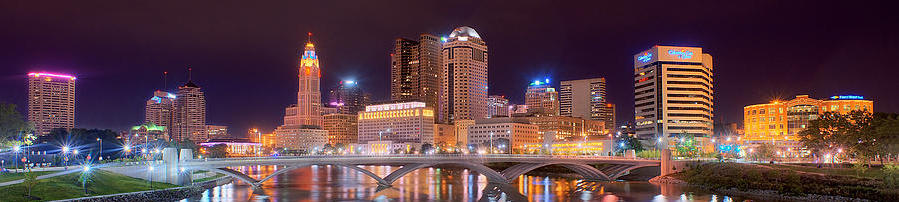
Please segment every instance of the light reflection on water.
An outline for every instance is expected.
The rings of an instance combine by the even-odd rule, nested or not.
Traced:
[[[355,170],[336,166],[321,165],[301,168],[279,175],[263,183],[261,190],[253,190],[251,185],[238,181],[206,190],[201,196],[187,199],[181,201],[359,201],[441,201],[520,200],[525,199],[529,201],[723,201],[727,202],[744,200],[695,190],[675,185],[656,185],[645,182],[595,182],[561,178],[525,175],[516,179],[509,185],[499,185],[488,183],[485,176],[460,168],[424,168],[412,172],[394,182],[392,187],[379,190],[377,181]],[[248,166],[231,168],[249,175],[256,179],[261,179],[285,166]],[[361,166],[383,178],[400,166]]]

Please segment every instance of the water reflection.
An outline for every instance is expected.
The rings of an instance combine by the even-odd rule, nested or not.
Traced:
[[[206,190],[201,196],[187,199],[182,201],[329,201],[352,200],[383,201],[563,201],[740,201],[744,200],[689,189],[685,187],[673,185],[656,185],[644,182],[598,182],[539,176],[524,175],[516,179],[510,184],[489,183],[485,176],[460,168],[425,168],[414,171],[399,179],[389,187],[379,186],[377,181],[366,175],[355,170],[338,166],[318,165],[296,169],[274,177],[262,184],[261,189],[253,189],[251,185],[239,181]],[[245,173],[257,179],[261,179],[278,170],[288,168],[283,166],[248,166],[231,168]],[[386,176],[400,166],[362,166],[378,176]]]

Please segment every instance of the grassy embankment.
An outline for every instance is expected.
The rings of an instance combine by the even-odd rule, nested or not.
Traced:
[[[0,182],[7,182],[22,179],[24,178],[24,172],[19,172],[17,173],[0,173]],[[60,171],[35,171],[34,173],[38,176],[50,174]]]
[[[87,183],[87,191],[92,196],[151,190],[147,181],[143,179],[134,178],[102,170],[94,170],[90,182]],[[31,194],[43,201],[77,198],[86,196],[79,180],[80,173],[73,173],[65,175],[39,180]],[[31,201],[24,196],[26,192],[23,183],[1,187],[0,188],[0,201],[8,202],[19,201]],[[166,183],[152,182],[153,189],[160,189],[176,187],[179,186]]]
[[[685,181],[692,185],[698,185],[713,189],[719,189],[736,188],[744,191],[759,190],[773,190],[785,195],[796,196],[802,196],[809,194],[830,195],[866,199],[899,201],[899,192],[896,188],[885,185],[882,180],[867,176],[855,177],[855,171],[848,169],[822,168],[786,165],[752,164],[726,163],[700,163],[692,169],[671,176]]]

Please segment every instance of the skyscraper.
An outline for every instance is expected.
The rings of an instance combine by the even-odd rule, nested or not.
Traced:
[[[305,45],[303,55],[298,59],[299,79],[298,98],[296,108],[296,124],[301,125],[312,125],[321,127],[322,123],[321,110],[322,105],[321,100],[322,98],[320,88],[320,70],[319,61],[315,51],[314,45],[311,41],[312,34],[308,33],[309,39]]]
[[[175,128],[171,138],[174,140],[179,141],[187,139],[197,142],[204,142],[208,140],[208,137],[206,129],[206,102],[204,93],[199,86],[195,84],[190,79],[187,83],[178,87],[178,91],[176,96],[175,103],[174,124]]]
[[[442,75],[441,87],[438,114],[440,123],[448,123],[457,120],[471,120],[487,118],[488,76],[488,49],[486,43],[475,30],[466,26],[455,29],[444,41],[443,48]]]
[[[34,125],[34,135],[45,135],[55,128],[60,128],[69,129],[74,128],[75,124],[74,120],[75,116],[75,83],[76,77],[68,75],[45,73],[28,73],[28,121]]]
[[[510,116],[509,100],[504,97],[505,96],[499,95],[490,95],[488,98],[488,117],[506,116]]]
[[[147,100],[145,108],[145,124],[151,123],[156,126],[160,126],[165,128],[162,135],[166,138],[171,138],[168,136],[173,134],[173,127],[175,107],[175,101],[177,96],[174,94],[159,90],[157,90],[149,100]]]
[[[391,55],[391,82],[390,97],[393,102],[403,102],[416,101],[425,102],[429,107],[436,108],[438,103],[438,93],[440,89],[442,57],[442,45],[439,37],[429,34],[421,34],[418,41],[402,38],[396,39],[395,46]]]
[[[660,142],[667,143],[668,136],[681,136],[685,135],[702,136],[711,136],[713,131],[713,73],[712,57],[708,54],[703,53],[701,48],[695,47],[684,47],[662,46],[657,45],[648,50],[634,55],[635,91],[635,130],[638,137],[643,138],[659,138]]]
[[[348,80],[346,81],[342,81],[334,88],[336,89],[330,91],[329,102],[330,107],[337,108],[337,113],[355,115],[360,111],[364,110],[366,105],[369,103],[369,99],[368,95],[364,93],[359,85],[356,81]]]
[[[526,105],[528,105],[528,111],[544,116],[558,116],[560,107],[559,99],[559,95],[555,88],[552,88],[549,83],[549,78],[543,81],[535,80],[534,82],[530,83],[526,91]]]
[[[606,81],[605,78],[593,78],[589,79],[561,81],[559,94],[560,96],[560,116],[578,117],[586,119],[603,121],[607,129],[614,128],[615,123],[612,106],[607,103]]]

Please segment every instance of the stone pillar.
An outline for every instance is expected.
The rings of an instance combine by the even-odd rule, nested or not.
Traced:
[[[178,181],[177,179],[179,185],[185,185],[183,186],[190,185],[192,182],[192,170],[186,170],[186,169],[180,173],[179,177]],[[180,149],[179,158],[179,163],[184,161],[191,160],[193,157],[192,150],[190,149]],[[179,167],[179,171],[181,171],[180,169]]]
[[[178,152],[177,148],[163,148],[163,160],[164,178],[163,178],[165,182],[173,184],[177,184],[178,182],[177,180],[179,172],[178,167],[178,163],[179,159]]]
[[[660,167],[661,171],[661,176],[664,176],[673,173],[672,167],[673,165],[671,162],[671,152],[670,150],[666,148],[661,150],[661,160],[660,158],[661,163]]]
[[[636,159],[636,154],[635,150],[626,150],[624,154],[624,157],[628,159]]]

